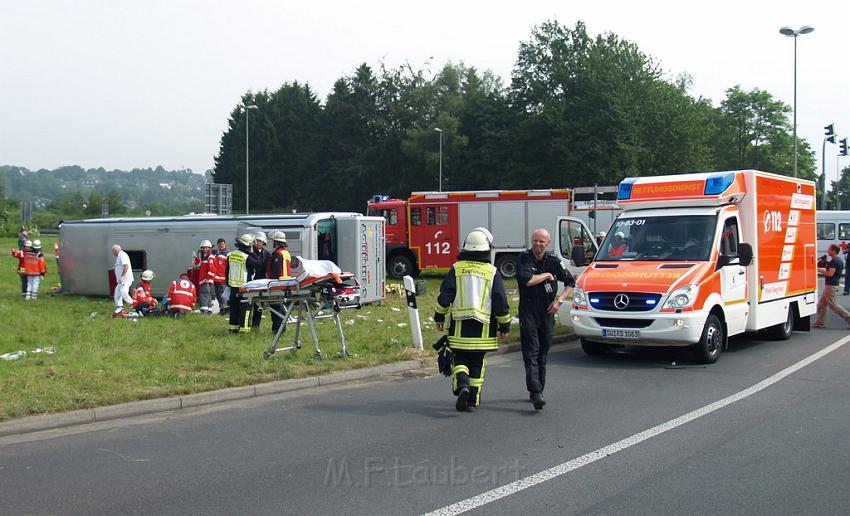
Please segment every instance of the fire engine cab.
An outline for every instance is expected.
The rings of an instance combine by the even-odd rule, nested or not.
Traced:
[[[574,275],[579,274],[597,250],[597,244],[586,224],[578,218],[569,216],[571,209],[571,191],[567,189],[446,192],[415,192],[406,200],[376,196],[368,203],[368,215],[386,218],[386,256],[388,273],[395,278],[416,274],[419,270],[447,271],[455,261],[465,234],[477,227],[487,227],[494,236],[493,248],[494,263],[504,278],[515,277],[518,255],[528,248],[532,231],[537,228],[547,228],[552,238],[553,251],[559,256],[567,269]]]
[[[815,186],[813,182],[751,170],[625,179],[619,186],[618,205],[624,210],[613,222],[592,264],[578,279],[570,314],[561,313],[561,323],[571,322],[586,354],[599,354],[614,346],[693,346],[698,359],[706,364],[716,361],[729,336],[762,329],[777,339],[787,339],[793,330],[809,330],[809,317],[816,312],[816,283]]]

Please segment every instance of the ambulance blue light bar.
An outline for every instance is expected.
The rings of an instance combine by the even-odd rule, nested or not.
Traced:
[[[734,183],[735,175],[733,172],[714,174],[708,177],[706,180],[704,192],[705,195],[720,195],[730,186]]]
[[[622,181],[619,186],[618,193],[618,200],[627,200],[631,198],[632,189],[635,179],[633,178],[627,178]]]

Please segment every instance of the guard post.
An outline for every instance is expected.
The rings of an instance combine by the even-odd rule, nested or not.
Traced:
[[[413,342],[414,347],[419,350],[423,350],[423,342],[420,322],[416,299],[416,290],[414,280],[410,275],[403,276],[403,282],[405,290]]]

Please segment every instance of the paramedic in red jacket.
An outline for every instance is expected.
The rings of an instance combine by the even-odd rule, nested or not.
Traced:
[[[42,278],[47,272],[46,266],[41,249],[41,240],[33,240],[31,248],[25,253],[25,267],[27,278],[27,290],[25,296],[25,300],[36,300],[38,297],[38,289]]]
[[[209,270],[213,280],[214,293],[219,304],[220,313],[225,316],[228,312],[228,296],[226,290],[227,285],[226,281],[227,269],[227,254],[228,256],[227,244],[224,238],[217,239],[217,248],[210,258]]]
[[[197,297],[197,293],[194,285],[190,279],[187,273],[182,273],[178,280],[172,281],[168,293],[167,310],[176,318],[186,312],[192,312]]]
[[[25,240],[22,249],[13,249],[11,250],[13,257],[18,258],[18,265],[16,270],[21,280],[21,293],[22,297],[26,298],[28,280],[28,276],[26,273],[26,263],[25,258],[26,254],[33,244],[30,240]]]
[[[142,316],[146,316],[153,312],[155,313],[157,309],[157,300],[152,294],[152,287],[151,282],[155,276],[154,272],[150,270],[145,270],[141,275],[141,279],[139,287],[134,291],[133,298],[132,308]]]
[[[213,258],[212,251],[212,243],[208,240],[203,240],[200,244],[200,254],[196,259],[196,265],[199,269],[198,278],[198,289],[200,309],[201,313],[210,315],[212,312],[212,301],[214,294],[214,275],[212,274],[210,265]]]

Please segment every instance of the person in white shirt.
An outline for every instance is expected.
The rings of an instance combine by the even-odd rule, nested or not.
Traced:
[[[120,245],[116,244],[112,246],[112,254],[116,256],[114,268],[115,276],[117,284],[114,293],[114,300],[116,307],[113,315],[118,316],[126,313],[124,306],[124,301],[132,306],[133,300],[129,294],[129,290],[134,280],[129,256],[122,249]]]

